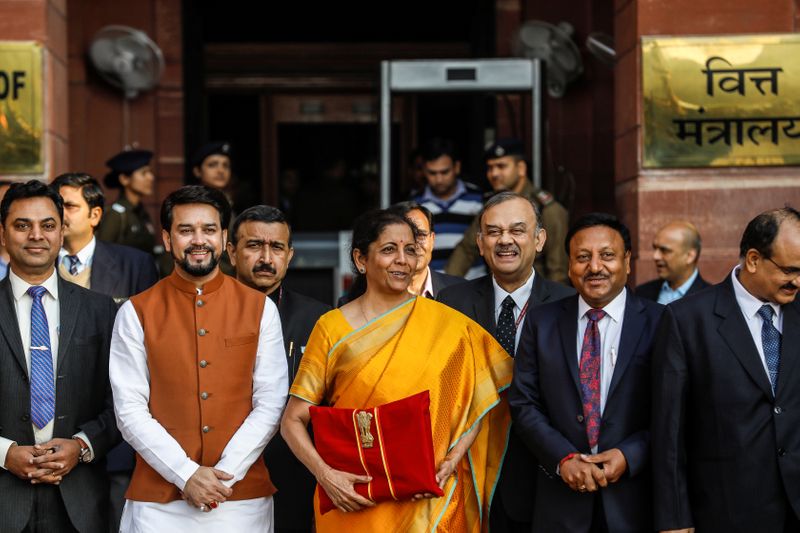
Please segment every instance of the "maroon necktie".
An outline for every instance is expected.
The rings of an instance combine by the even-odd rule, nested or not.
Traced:
[[[602,319],[606,314],[602,309],[589,309],[586,314],[588,321],[583,338],[579,370],[580,370],[580,382],[582,394],[584,419],[586,424],[586,431],[590,448],[594,448],[598,444],[600,430],[601,414],[600,406],[601,402],[601,340],[598,325],[598,321]]]

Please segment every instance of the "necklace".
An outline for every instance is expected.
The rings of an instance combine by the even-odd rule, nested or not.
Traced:
[[[365,320],[365,324],[369,322],[369,320],[367,317],[364,306],[363,301],[363,299],[359,299],[359,306],[362,316]]]

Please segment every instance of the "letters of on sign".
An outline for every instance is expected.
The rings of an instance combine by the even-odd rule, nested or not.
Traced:
[[[39,44],[31,42],[0,42],[0,174],[43,173],[42,140],[42,107],[42,50]]]
[[[642,41],[644,140],[643,166],[648,168],[671,167],[786,165],[800,164],[800,60],[800,36],[793,34],[662,38],[644,37]]]

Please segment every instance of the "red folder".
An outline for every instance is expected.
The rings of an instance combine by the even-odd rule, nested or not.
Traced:
[[[425,391],[406,398],[379,406],[363,409],[348,409],[311,406],[310,411],[316,450],[329,466],[340,471],[372,477],[372,482],[364,484],[355,484],[355,491],[373,502],[410,500],[414,494],[427,493],[444,496],[435,479],[436,467],[434,457],[429,407],[430,403],[429,392]],[[336,508],[320,485],[319,496],[321,514]]]

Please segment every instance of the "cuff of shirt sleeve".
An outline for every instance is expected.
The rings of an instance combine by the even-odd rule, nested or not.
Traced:
[[[91,442],[85,432],[82,431],[72,436],[75,438],[79,438],[86,443],[89,449],[89,453],[86,462],[90,462],[93,461],[95,456]]]
[[[180,491],[184,490],[185,485],[188,481],[201,466],[195,462],[190,460],[187,457],[187,461],[177,469],[176,468],[176,473],[180,480],[175,484]]]
[[[7,470],[5,466],[6,458],[8,451],[11,446],[16,444],[16,442],[2,437],[0,437],[0,466],[5,470]]]

